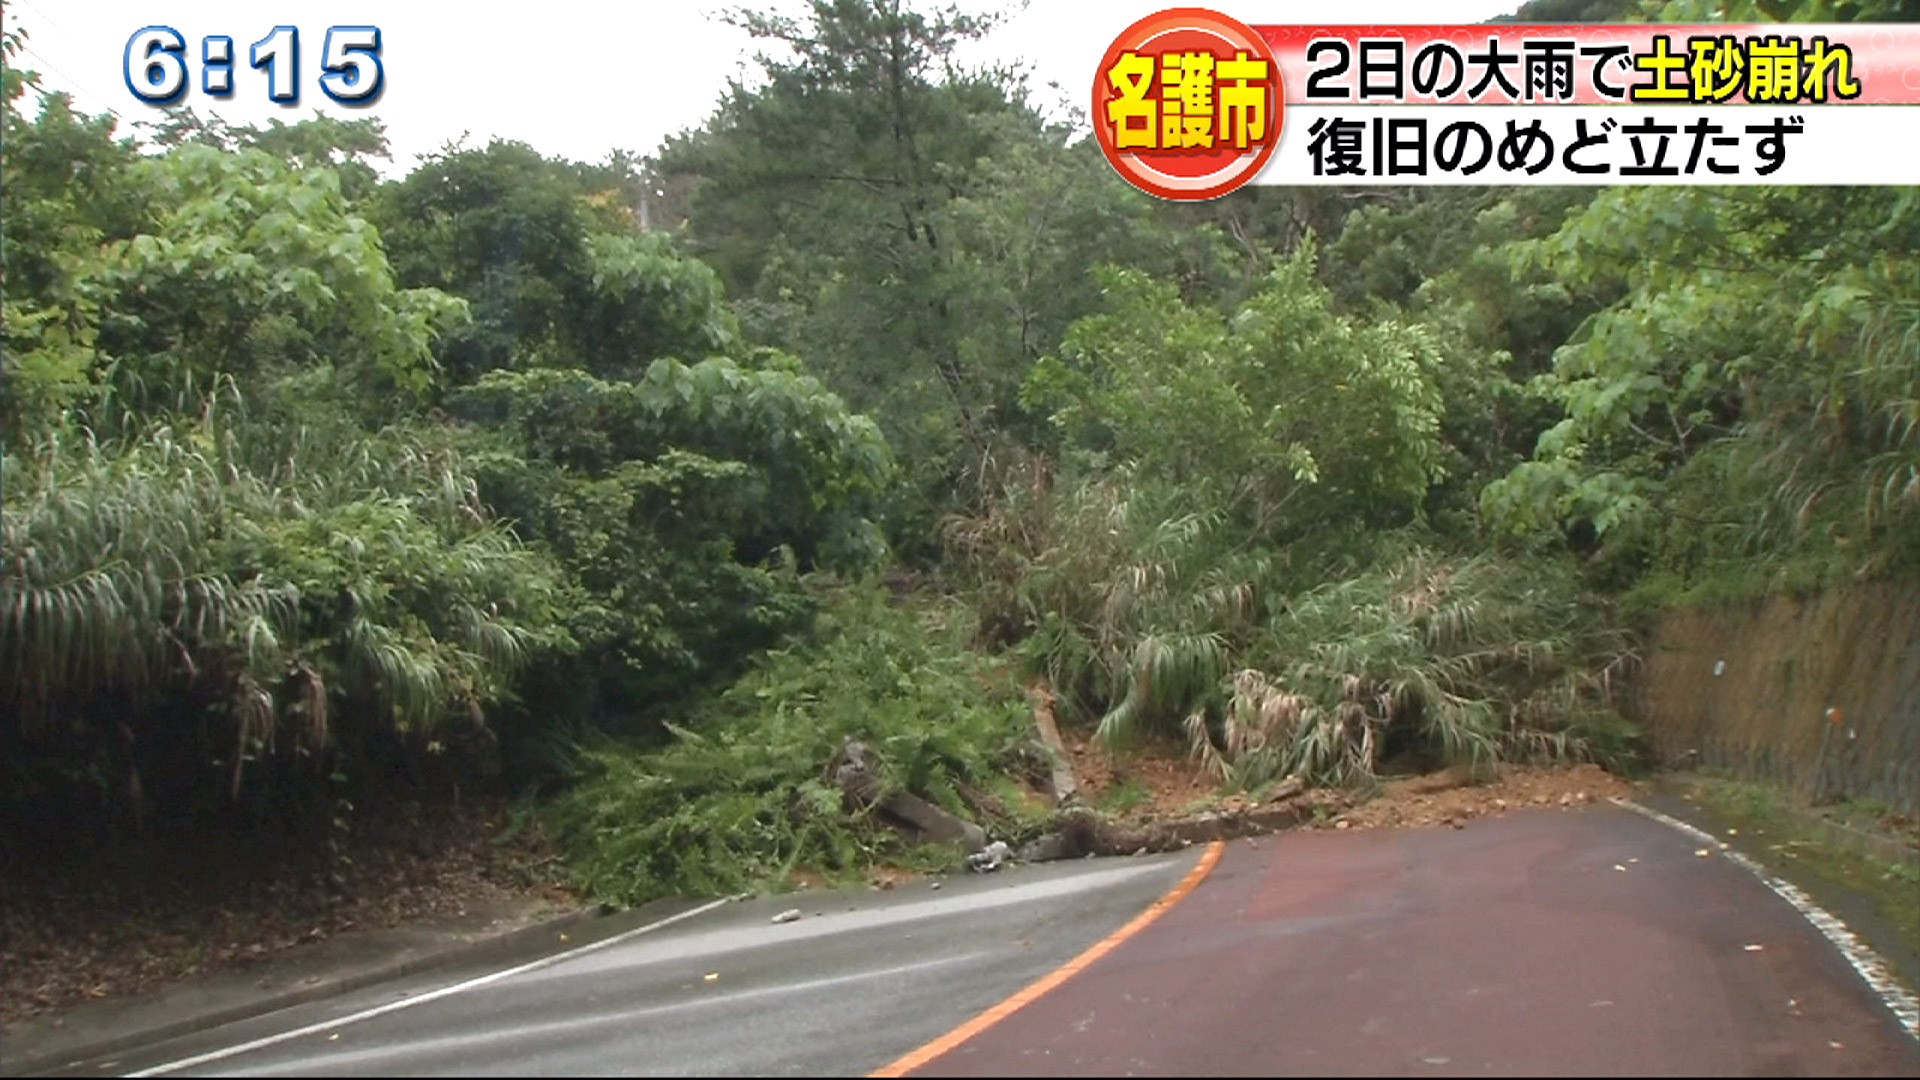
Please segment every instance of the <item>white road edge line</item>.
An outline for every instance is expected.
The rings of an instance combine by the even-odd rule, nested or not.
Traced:
[[[1730,848],[1711,834],[1688,823],[1624,798],[1612,797],[1610,802],[1669,826],[1693,838],[1714,846],[1720,855],[1751,873],[1771,890],[1789,903],[1830,941],[1894,1015],[1908,1036],[1920,1041],[1920,1002],[1894,978],[1884,962],[1839,919],[1816,904],[1807,894],[1791,883],[1773,875],[1751,858]]]
[[[729,903],[734,898],[722,898],[589,944],[422,994],[330,1020],[279,1033],[126,1074],[129,1079],[156,1076],[248,1053],[272,1045],[324,1031],[334,1031],[345,1026],[443,998],[530,971],[555,965],[620,943],[641,935],[699,915]]]
[[[976,952],[910,964],[738,991],[664,1005],[620,1011],[607,1011],[550,1022],[494,1028],[482,1032],[411,1041],[398,1047],[374,1045],[365,1048],[327,1049],[318,1056],[259,1067],[251,1075],[262,1077],[296,1077],[320,1075],[322,1070],[331,1075],[351,1075],[354,1070],[370,1064],[384,1066],[384,1076],[429,1075],[405,1068],[410,1051],[416,1061],[422,1052],[429,1055],[441,1052],[449,1044],[484,1054],[492,1044],[533,1037],[552,1037],[557,1034],[585,1034],[614,1025],[630,1024],[635,1020],[784,995],[813,993],[824,987],[876,979],[980,960],[987,952]],[[364,1075],[383,1075],[374,1071]]]

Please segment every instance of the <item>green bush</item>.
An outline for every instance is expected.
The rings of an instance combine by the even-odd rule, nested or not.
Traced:
[[[1022,760],[1032,718],[1013,679],[968,647],[973,628],[964,608],[949,601],[896,609],[876,589],[841,589],[820,614],[809,640],[763,654],[742,678],[668,727],[671,737],[664,747],[595,737],[577,746],[573,760],[581,780],[536,814],[567,855],[581,888],[604,901],[633,905],[670,894],[715,895],[784,882],[799,867],[835,877],[878,862],[914,858],[898,835],[866,815],[848,812],[825,770],[845,739],[858,739],[880,761],[885,789],[911,791],[951,810],[1004,828],[1015,827],[1020,803],[1004,778]]]
[[[156,425],[126,441],[101,443],[75,435],[46,442],[33,457],[5,460],[4,573],[0,573],[0,700],[14,720],[6,742],[23,753],[76,754],[96,772],[145,775],[145,791],[203,803],[212,791],[237,799],[255,774],[297,757],[316,767],[341,760],[332,751],[436,738],[451,718],[483,728],[485,711],[509,697],[514,676],[530,659],[573,647],[555,612],[562,586],[556,566],[486,519],[461,461],[395,433],[364,437],[358,453],[287,459],[273,476],[253,472],[232,453],[231,431],[211,416],[198,424]],[[342,480],[355,458],[368,466],[355,483]]]

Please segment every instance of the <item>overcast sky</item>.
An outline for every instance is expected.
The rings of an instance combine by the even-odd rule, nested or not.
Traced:
[[[747,36],[712,17],[733,4],[696,0],[624,4],[559,0],[530,4],[280,0],[270,4],[230,0],[5,0],[7,22],[29,34],[21,66],[40,71],[45,88],[70,92],[85,112],[112,111],[127,122],[159,115],[132,95],[121,73],[128,37],[147,24],[169,25],[185,36],[194,86],[184,103],[236,123],[291,122],[320,110],[347,116],[374,114],[384,122],[400,173],[416,158],[467,132],[473,145],[498,137],[524,141],[545,154],[598,162],[615,148],[650,154],[665,136],[706,120],[728,78],[744,69],[751,51]],[[1126,0],[1097,4],[1034,0],[967,53],[968,61],[1024,62],[1038,104],[1050,105],[1060,96],[1046,85],[1058,81],[1083,109],[1094,67],[1113,38],[1134,20],[1179,3]],[[1216,7],[1249,25],[1336,21],[1345,24],[1472,23],[1512,12],[1520,0],[1345,0],[1340,4],[1252,0]],[[362,110],[335,105],[318,90],[319,60],[329,25],[378,25],[388,86],[378,101]],[[300,104],[280,107],[267,101],[266,75],[247,66],[248,49],[279,24],[300,30]],[[235,95],[222,102],[199,92],[199,40],[214,34],[233,38]],[[970,11],[990,5],[962,3]]]

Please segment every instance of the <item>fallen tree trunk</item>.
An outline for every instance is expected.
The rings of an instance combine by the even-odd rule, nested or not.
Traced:
[[[1050,830],[1013,853],[1019,862],[1042,862],[1096,855],[1117,856],[1173,851],[1198,843],[1269,833],[1298,826],[1313,816],[1310,802],[1296,799],[1303,786],[1290,778],[1264,805],[1206,813],[1165,822],[1110,822],[1088,808],[1075,807],[1057,814]],[[881,819],[917,842],[958,843],[970,854],[986,850],[989,841],[983,828],[907,791],[885,792],[870,750],[856,739],[848,738],[826,767],[825,778],[840,789],[851,811],[877,813]]]
[[[876,807],[883,815],[912,829],[922,842],[958,843],[969,853],[980,851],[988,845],[985,830],[976,823],[963,819],[930,802],[907,792],[894,792],[881,799]]]
[[[1015,855],[1019,861],[1035,862],[1084,857],[1091,855],[1110,856],[1147,854],[1177,850],[1199,843],[1264,834],[1296,827],[1312,818],[1312,807],[1301,802],[1282,806],[1268,805],[1244,810],[1212,812],[1175,820],[1140,824],[1107,822],[1091,811],[1079,808],[1061,816],[1052,830],[1022,847]]]
[[[986,848],[987,836],[983,828],[909,792],[901,791],[883,793],[880,779],[871,759],[871,752],[857,740],[848,737],[826,768],[827,779],[839,788],[850,805],[857,811],[878,813],[884,821],[920,842],[960,844],[969,854]]]
[[[1053,693],[1045,680],[1036,680],[1028,689],[1039,736],[1051,759],[1051,795],[1054,806],[1071,802],[1077,794],[1078,788],[1068,752],[1059,733],[1053,707]]]

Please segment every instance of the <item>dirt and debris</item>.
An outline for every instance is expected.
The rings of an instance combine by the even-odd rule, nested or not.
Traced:
[[[1592,764],[1569,767],[1500,766],[1477,780],[1464,766],[1425,776],[1387,779],[1372,797],[1317,790],[1302,796],[1315,810],[1315,822],[1323,827],[1350,828],[1461,826],[1473,819],[1531,807],[1573,809],[1635,794],[1633,784]]]
[[[0,892],[0,924],[6,963],[0,969],[0,1021],[9,1022],[90,999],[137,993],[194,973],[237,967],[345,930],[456,916],[472,908],[534,900],[562,908],[578,904],[562,885],[561,867],[534,834],[506,847],[490,841],[503,823],[498,807],[385,819],[391,828],[355,836],[351,865],[324,866],[324,852],[244,852],[234,848],[117,862],[107,856],[8,869],[8,887]],[[1345,828],[1444,826],[1527,806],[1578,807],[1633,792],[1630,784],[1593,766],[1565,769],[1505,767],[1478,784],[1463,771],[1386,781],[1372,798],[1321,790],[1222,795],[1215,780],[1170,741],[1114,752],[1092,742],[1087,731],[1065,726],[1059,731],[1071,759],[1079,804],[1050,835],[1058,851],[1020,850],[1017,860],[1169,850],[1221,836],[1239,836],[1298,826]],[[870,888],[890,889],[927,879],[919,870],[875,865],[865,875]],[[820,876],[796,869],[787,884],[802,890],[829,886]],[[344,872],[338,885],[323,885],[328,872]]]
[[[991,872],[1000,868],[1010,857],[1011,853],[1008,845],[1003,841],[996,840],[980,851],[968,856],[967,865],[970,870],[977,872]]]
[[[889,890],[898,886],[917,882],[927,877],[923,871],[893,866],[878,865],[868,868],[865,876],[869,889]],[[817,888],[833,888],[833,884],[821,875],[815,874],[802,875],[797,872],[789,879],[796,889]]]
[[[1285,784],[1263,796],[1221,793],[1215,781],[1172,742],[1147,743],[1130,750],[1110,751],[1091,739],[1088,731],[1063,728],[1061,734],[1072,759],[1083,802],[1118,822],[1165,821],[1210,813],[1243,814],[1296,798],[1313,811],[1316,824],[1350,828],[1447,826],[1525,806],[1576,807],[1634,794],[1633,784],[1592,764],[1569,767],[1505,765],[1490,768],[1477,776],[1465,766],[1425,775],[1384,779],[1374,793],[1351,793],[1321,789],[1299,792],[1297,784]]]
[[[1138,746],[1114,751],[1092,739],[1090,731],[1062,726],[1060,734],[1070,756],[1080,803],[1122,819],[1166,818],[1211,807],[1219,801],[1218,782],[1185,755],[1185,748],[1165,740],[1145,740]]]
[[[1384,780],[1371,792],[1306,789],[1293,777],[1262,793],[1221,793],[1204,771],[1169,754],[1165,745],[1116,754],[1107,752],[1077,733],[1066,736],[1072,755],[1087,766],[1080,782],[1088,802],[1060,814],[1046,833],[1020,848],[1017,859],[1032,862],[1078,857],[1166,851],[1214,839],[1243,837],[1305,825],[1343,829],[1387,827],[1463,827],[1474,818],[1530,807],[1576,808],[1634,794],[1634,785],[1595,766],[1559,767],[1497,766],[1475,771],[1460,767],[1433,774]]]

